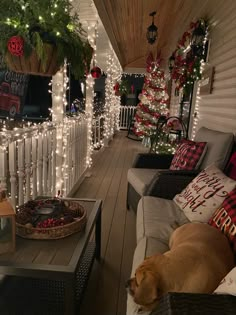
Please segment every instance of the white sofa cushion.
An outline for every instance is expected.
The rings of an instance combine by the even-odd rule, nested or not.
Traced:
[[[143,196],[140,200],[138,204],[137,212],[136,227],[136,232],[137,242],[139,242],[144,236],[156,238],[161,241],[168,246],[169,238],[170,234],[179,226],[189,222],[183,211],[179,208],[173,200],[171,200],[160,198],[148,196]]]
[[[166,244],[165,244],[159,240],[154,238],[149,237],[145,237],[139,241],[136,248],[134,253],[131,277],[133,277],[138,266],[142,263],[145,258],[154,254],[158,252],[163,253],[170,249],[169,248]],[[133,301],[132,297],[128,294],[127,301],[127,309],[126,314],[129,315],[147,315],[151,313],[149,312],[144,312],[140,313],[138,310],[139,310],[139,306]]]
[[[158,173],[158,169],[154,169],[136,168],[131,168],[128,170],[127,179],[128,181],[139,195],[141,196],[144,195],[144,194],[146,190],[150,185]]]

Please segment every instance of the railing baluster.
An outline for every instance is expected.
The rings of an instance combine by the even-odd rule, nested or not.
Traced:
[[[51,192],[52,178],[52,131],[48,131],[47,133],[48,141],[48,157],[47,155],[48,163],[47,181],[48,184],[47,185],[46,194],[50,196],[51,196],[52,190]]]
[[[24,151],[25,147],[25,143],[23,140],[19,140],[18,143],[18,148],[17,152],[18,158],[17,157],[18,165],[18,204],[21,205],[24,203],[24,186],[25,168],[24,162],[25,160],[25,156]]]
[[[47,181],[48,175],[48,140],[47,133],[46,130],[43,134],[43,139],[42,137],[43,143],[43,195],[47,195],[48,191],[48,185]]]
[[[57,192],[56,191],[56,146],[57,148],[56,139],[56,129],[53,130],[52,139],[53,139],[52,146],[52,185],[51,192],[52,190],[52,195],[55,196]]]
[[[0,183],[1,187],[3,190],[7,190],[7,168],[8,170],[7,163],[7,151],[5,147],[1,146],[0,147],[0,179]]]
[[[32,198],[35,199],[37,195],[37,139],[36,137],[32,137]]]
[[[31,138],[27,138],[25,141],[25,168],[26,178],[25,197],[25,201],[27,201],[30,199],[31,193],[30,181],[31,179],[31,153],[32,147],[31,142]]]
[[[14,141],[10,143],[9,148],[9,169],[10,175],[11,193],[11,201],[13,208],[15,208],[17,204],[16,195],[16,190],[17,192],[16,185],[17,180],[16,175],[16,145],[15,141]]]
[[[38,151],[37,168],[38,188],[38,194],[41,195],[42,195],[43,189],[42,181],[43,177],[42,175],[43,157],[43,147],[42,134],[39,134],[38,141]]]

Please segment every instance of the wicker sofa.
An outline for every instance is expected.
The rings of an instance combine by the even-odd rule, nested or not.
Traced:
[[[145,258],[158,252],[163,253],[169,250],[168,242],[170,236],[174,229],[181,225],[190,222],[181,209],[173,202],[172,198],[162,198],[161,193],[159,197],[147,196],[143,196],[140,200],[138,204],[136,220],[136,239],[137,243],[134,254],[131,276],[133,276],[138,265],[140,265]],[[162,298],[157,309],[152,312],[151,315],[162,315],[173,314],[178,315],[189,314],[216,314],[220,315],[236,313],[236,297],[228,295],[215,295],[201,294],[179,293],[170,292]],[[128,293],[127,304],[127,311],[126,315],[140,315],[139,306],[135,304]],[[179,176],[177,176],[177,182],[175,182],[175,176],[170,175],[169,185],[173,188],[168,187],[168,193],[175,195],[178,191]],[[159,188],[164,183],[164,187],[159,190],[165,192],[166,183],[159,180]],[[183,177],[185,181],[189,181],[193,177],[185,174]],[[148,312],[142,312],[141,315],[146,315],[151,314]]]
[[[131,275],[132,277],[136,269],[146,257],[150,256],[158,252],[163,253],[169,250],[168,243],[170,235],[176,227],[189,222],[188,218],[184,214],[182,210],[172,201],[173,197],[184,189],[198,173],[200,169],[203,169],[210,164],[214,162],[220,169],[224,169],[235,146],[234,145],[234,135],[230,133],[224,133],[208,129],[204,127],[198,132],[198,141],[206,141],[208,144],[208,150],[201,164],[201,168],[193,171],[172,171],[167,169],[172,157],[149,154],[139,154],[134,164],[135,168],[141,168],[145,166],[163,168],[161,171],[156,171],[154,178],[146,189],[143,195],[138,193],[130,182],[128,184],[128,191],[127,202],[129,207],[136,208],[136,246],[133,258],[133,263]],[[189,314],[236,314],[236,298],[229,295],[223,295],[217,296],[213,295],[201,294],[169,293],[162,298],[158,308],[151,315],[174,314],[178,315]],[[127,315],[139,315],[138,306],[133,302],[132,298],[128,294],[127,305]],[[142,315],[150,314],[143,312]],[[160,164],[155,164],[157,160]],[[214,146],[218,146],[217,150]],[[142,171],[145,172],[145,167]]]
[[[207,142],[207,151],[197,169],[190,171],[185,171],[179,170],[175,171],[169,170],[170,165],[174,155],[143,153],[137,154],[132,166],[128,171],[127,178],[128,183],[127,196],[127,209],[131,208],[136,211],[138,203],[141,197],[146,195],[167,197],[174,197],[170,186],[173,174],[175,177],[176,184],[179,188],[177,192],[179,192],[203,169],[207,166],[213,163],[218,167],[223,170],[229,159],[234,143],[234,137],[233,133],[226,133],[206,128],[207,127],[202,127],[196,132],[195,141],[199,142],[203,141]],[[184,175],[188,175],[185,179]],[[160,181],[162,184],[160,187]]]

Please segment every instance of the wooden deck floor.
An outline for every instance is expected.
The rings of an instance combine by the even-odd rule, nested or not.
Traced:
[[[102,259],[100,263],[95,262],[92,271],[82,304],[81,308],[80,315],[125,315],[126,311],[126,302],[127,294],[125,288],[125,281],[129,278],[132,264],[132,259],[135,246],[135,214],[131,211],[126,211],[127,171],[131,166],[134,157],[136,153],[145,150],[140,142],[131,140],[126,137],[127,132],[121,131],[116,134],[112,142],[103,151],[98,153],[91,171],[91,176],[85,179],[73,197],[81,197],[103,199],[102,222]]]

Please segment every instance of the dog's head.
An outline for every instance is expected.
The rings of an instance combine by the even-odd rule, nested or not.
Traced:
[[[127,289],[129,294],[133,297],[134,302],[140,306],[140,311],[149,311],[154,310],[162,294],[160,277],[158,273],[152,263],[150,263],[149,259],[146,259],[136,270],[134,277],[129,279],[126,284]]]

